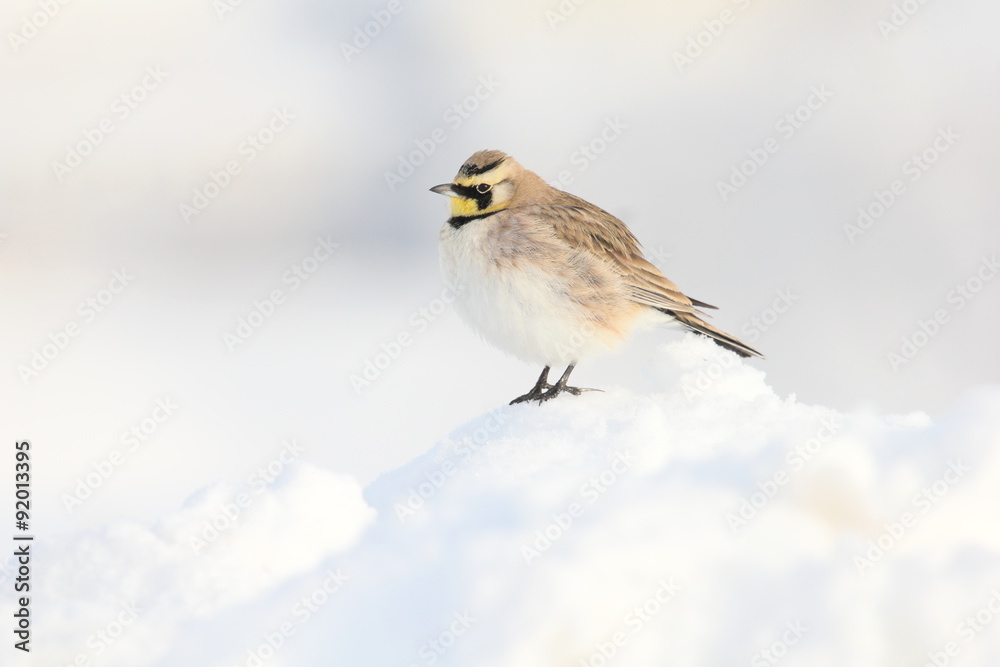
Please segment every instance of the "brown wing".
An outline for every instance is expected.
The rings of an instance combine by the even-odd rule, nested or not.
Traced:
[[[558,191],[559,203],[525,206],[529,211],[551,221],[556,235],[573,248],[582,248],[608,262],[626,281],[630,288],[630,297],[634,302],[660,309],[683,313],[701,314],[694,306],[715,307],[691,299],[682,293],[678,287],[642,256],[638,241],[623,222],[604,210],[568,193]]]

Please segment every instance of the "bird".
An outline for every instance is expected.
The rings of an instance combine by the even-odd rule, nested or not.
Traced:
[[[703,310],[717,307],[687,296],[643,256],[639,242],[623,221],[586,200],[554,187],[501,150],[481,150],[469,157],[451,182],[431,187],[430,191],[450,197],[450,215],[439,233],[440,265],[446,283],[452,287],[456,312],[488,343],[524,361],[545,367],[532,389],[509,402],[513,405],[535,400],[539,405],[564,393],[575,395],[595,389],[568,386],[568,380],[577,363],[620,345],[635,328],[657,323],[676,324],[705,336],[742,357],[764,357],[759,351],[706,322]],[[547,378],[552,367],[567,367],[554,385]]]

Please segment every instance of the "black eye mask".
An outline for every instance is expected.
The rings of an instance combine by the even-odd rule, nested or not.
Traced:
[[[477,187],[452,184],[452,190],[464,198],[476,200],[478,210],[483,210],[487,208],[492,204],[492,187],[484,192],[480,192]]]

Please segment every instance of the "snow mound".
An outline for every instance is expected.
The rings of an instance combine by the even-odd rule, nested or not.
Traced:
[[[990,603],[1000,612],[1000,491],[994,482],[1000,475],[1000,390],[975,393],[949,418],[935,424],[923,413],[891,417],[847,414],[778,397],[765,383],[764,375],[701,337],[662,346],[650,369],[654,391],[640,397],[618,389],[537,405],[504,406],[463,426],[417,461],[376,481],[365,493],[381,519],[346,567],[354,576],[350,597],[329,622],[334,635],[304,643],[289,664],[321,664],[317,654],[344,665],[629,666],[694,665],[920,665],[948,647],[968,664],[989,664],[986,656],[1000,655],[1000,617],[990,632],[959,625]]]
[[[137,598],[148,605],[100,665],[320,666],[453,665],[484,667],[774,665],[988,665],[1000,646],[1000,387],[969,394],[947,418],[842,413],[775,395],[760,372],[697,336],[662,346],[648,369],[652,390],[640,396],[616,388],[546,403],[501,407],[460,427],[423,456],[375,481],[363,494],[352,480],[304,466],[258,499],[237,523],[196,554],[189,537],[232,498],[232,490],[210,490],[155,527],[116,525],[70,543],[49,570],[42,607],[58,608],[67,628],[45,656],[65,665],[87,647],[85,618],[110,619],[116,606]]]
[[[363,500],[361,487],[352,478],[324,471],[298,462],[270,484],[234,486],[220,484],[191,499],[186,506],[152,526],[123,521],[83,534],[54,550],[40,553],[35,586],[38,635],[31,652],[35,659],[53,664],[113,665],[200,664],[199,660],[184,662],[167,659],[173,646],[185,642],[183,626],[190,623],[216,623],[230,608],[264,596],[281,583],[320,566],[329,556],[353,547],[376,514]]]

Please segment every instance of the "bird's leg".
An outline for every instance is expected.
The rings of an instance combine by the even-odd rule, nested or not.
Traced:
[[[541,403],[554,398],[564,392],[570,393],[574,395],[579,395],[585,391],[603,391],[598,389],[572,387],[567,385],[568,378],[575,367],[575,363],[569,365],[555,385],[536,399]]]
[[[545,390],[552,389],[547,380],[550,367],[546,366],[539,377],[534,387],[527,393],[517,398],[513,399],[510,403],[511,405],[532,400],[541,400],[540,397],[544,394]]]

